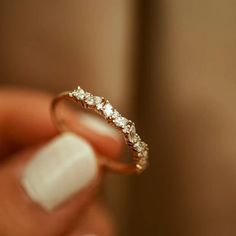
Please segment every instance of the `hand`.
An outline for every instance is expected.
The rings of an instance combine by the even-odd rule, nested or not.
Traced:
[[[102,175],[95,155],[118,156],[121,148],[119,140],[111,134],[97,132],[95,136],[91,134],[91,129],[80,123],[81,129],[81,134],[87,141],[78,136],[71,134],[61,135],[55,138],[57,134],[50,120],[49,108],[51,96],[34,91],[11,89],[0,89],[0,184],[1,188],[0,195],[0,235],[7,236],[55,236],[104,235],[113,235],[112,224],[107,212],[93,198],[101,181]]]

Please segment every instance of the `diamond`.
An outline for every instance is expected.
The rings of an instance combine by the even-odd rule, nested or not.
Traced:
[[[114,123],[119,127],[120,127],[124,128],[128,122],[128,120],[124,117],[121,116],[117,117],[115,120],[114,118]]]
[[[102,98],[98,96],[94,96],[94,103],[97,105],[101,103],[102,103],[103,98],[102,100]]]
[[[116,110],[115,110],[112,116],[112,118],[116,119],[117,118],[121,116],[119,112]]]
[[[96,105],[97,109],[97,110],[101,110],[103,107],[104,103],[101,103]]]
[[[147,159],[148,157],[148,151],[146,149],[143,153],[143,157]]]
[[[134,125],[132,125],[129,131],[128,138],[128,139],[131,143],[135,143],[139,141],[140,138],[139,137],[137,133],[136,134],[136,129]]]
[[[76,97],[79,101],[80,100],[84,99],[85,95],[86,94],[84,90],[79,87],[78,88],[78,89],[72,92],[72,96]]]
[[[138,161],[141,166],[146,166],[147,164],[147,159],[145,158],[140,158],[140,160]]]
[[[136,168],[138,169],[138,173],[141,173],[143,171],[143,167],[139,164],[136,164]]]
[[[141,174],[147,167],[147,163],[145,166],[142,166],[142,165],[138,163],[137,165],[136,163],[137,172]]]
[[[85,98],[87,98],[91,96],[92,96],[92,94],[88,92],[85,92]]]
[[[124,134],[125,133],[129,133],[130,132],[130,128],[131,128],[129,124],[127,124],[123,129]]]
[[[142,151],[144,152],[138,153],[138,157],[139,157],[143,158],[148,159],[148,151],[146,150]]]
[[[139,163],[135,166],[140,170],[138,171],[142,171],[146,169],[148,165],[147,159],[143,158],[142,158],[137,162]]]
[[[146,148],[146,144],[144,142],[140,141],[138,141],[138,142],[133,145],[135,146],[133,146],[136,151],[140,153],[142,153]]]
[[[138,142],[134,144],[134,148],[137,152],[141,152],[142,150],[141,144],[142,143]]]
[[[94,105],[94,98],[91,94],[87,93],[86,92],[86,97],[85,102],[89,105]]]
[[[142,147],[143,145],[144,150],[149,150],[148,146],[149,145],[144,142],[142,142]]]
[[[108,102],[104,105],[103,110],[103,112],[106,118],[111,117],[113,115],[114,111],[113,106]]]

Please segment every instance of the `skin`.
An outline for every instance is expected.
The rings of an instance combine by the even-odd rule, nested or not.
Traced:
[[[0,194],[0,235],[9,236],[15,235],[22,236],[63,236],[98,235],[109,236],[114,234],[111,220],[108,213],[96,199],[96,193],[99,189],[103,174],[102,168],[100,168],[100,173],[95,181],[88,187],[52,212],[47,212],[29,198],[21,186],[21,174],[27,162],[40,147],[46,142],[54,137],[58,134],[53,125],[50,118],[49,108],[51,99],[50,95],[44,94],[36,91],[2,88],[0,91],[0,182],[1,189]],[[98,154],[114,157],[119,156],[121,145],[117,140],[99,135],[92,135],[90,130],[85,127],[80,126],[81,131],[80,135],[86,138],[94,147]],[[65,109],[69,116],[73,117],[73,112]]]

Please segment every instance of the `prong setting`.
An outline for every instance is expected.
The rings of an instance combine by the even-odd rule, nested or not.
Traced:
[[[140,137],[136,131],[136,128],[134,123],[123,116],[113,107],[109,101],[104,99],[104,98],[99,96],[95,96],[79,87],[73,91],[68,93],[68,96],[77,102],[81,103],[84,108],[88,108],[93,110],[102,116],[106,121],[117,129],[122,133],[124,137],[126,142],[133,152],[133,158],[135,162],[136,172],[140,173],[146,169],[148,165],[148,161],[149,157],[148,158],[149,149],[148,145],[142,141]]]

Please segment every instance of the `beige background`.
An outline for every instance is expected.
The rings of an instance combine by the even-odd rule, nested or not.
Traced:
[[[105,188],[106,199],[118,224],[119,235],[129,235],[232,236],[236,235],[236,144],[235,82],[236,72],[235,66],[236,52],[236,3],[230,0],[220,1],[201,0],[195,1],[180,0],[154,1],[126,1],[122,0],[82,1],[1,1],[0,11],[1,49],[1,84],[26,85],[57,92],[66,88],[72,88],[79,83],[83,86],[111,98],[112,101],[136,119],[142,133],[151,146],[151,168],[141,176],[122,177],[118,176],[110,178]]]

